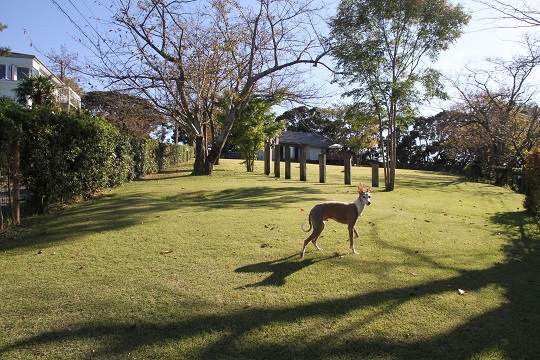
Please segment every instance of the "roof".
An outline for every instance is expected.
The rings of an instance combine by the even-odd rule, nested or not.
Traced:
[[[331,140],[321,135],[315,133],[307,132],[303,132],[283,131],[279,137],[279,144],[282,145],[303,146],[307,146],[323,148],[327,148],[334,144]]]
[[[64,85],[64,84],[60,79],[60,78],[53,73],[49,68],[34,55],[14,52],[10,52],[6,54],[5,53],[2,57],[1,55],[0,58],[5,58],[26,59],[36,61],[39,65],[39,66],[43,68],[42,73],[43,73],[47,76],[52,76],[54,82],[58,85]]]

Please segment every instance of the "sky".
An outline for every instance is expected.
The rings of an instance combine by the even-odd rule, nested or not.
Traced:
[[[80,61],[92,54],[80,43],[81,35],[77,28],[60,9],[64,11],[74,20],[75,24],[85,31],[96,24],[95,18],[107,17],[111,14],[100,3],[108,0],[0,0],[0,23],[8,26],[0,35],[0,46],[7,46],[14,52],[36,55],[45,65],[51,65],[45,55],[53,50],[59,54],[61,45],[65,45],[70,53],[77,53]],[[461,3],[472,18],[469,24],[464,30],[464,34],[446,51],[441,54],[434,67],[446,74],[456,74],[463,71],[464,66],[471,63],[476,63],[487,57],[501,57],[508,58],[521,51],[516,42],[522,36],[523,30],[513,29],[496,29],[485,19],[491,16],[485,7],[470,0],[451,0],[452,4]],[[434,103],[423,110],[427,113],[435,113],[441,110],[441,104]],[[328,103],[335,102],[336,98],[328,99]],[[317,78],[322,79],[328,77],[324,74]]]

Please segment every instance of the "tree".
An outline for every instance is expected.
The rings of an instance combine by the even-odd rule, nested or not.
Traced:
[[[284,127],[284,123],[276,121],[276,116],[271,110],[272,106],[275,105],[275,101],[261,98],[254,98],[249,102],[235,122],[232,128],[232,138],[233,142],[237,147],[246,164],[246,170],[253,173],[255,161],[257,159],[259,151],[264,149],[264,143],[267,139],[276,137]]]
[[[531,41],[527,43],[526,52],[511,59],[490,59],[479,68],[468,68],[466,73],[455,79],[449,79],[461,98],[460,102],[454,105],[448,113],[448,122],[454,127],[452,140],[456,149],[467,148],[474,160],[494,166],[512,166],[522,165],[525,153],[540,145],[540,109],[534,99],[538,96],[535,86],[529,86],[531,73],[540,65],[540,42]]]
[[[453,157],[449,155],[448,138],[448,131],[443,120],[448,113],[442,112],[434,116],[428,117],[417,117],[405,128],[401,130],[397,147],[397,158],[400,165],[416,168],[449,169],[454,169],[458,167],[460,171],[468,161],[461,162],[460,156]]]
[[[460,29],[468,23],[469,18],[460,5],[452,6],[445,0],[341,0],[337,14],[330,20],[331,32],[329,40],[340,71],[341,79],[356,88],[346,94],[354,97],[367,115],[371,114],[379,125],[379,133],[384,162],[385,187],[388,192],[394,189],[395,177],[397,134],[400,124],[410,121],[414,116],[415,108],[423,101],[433,97],[445,97],[440,80],[440,73],[435,70],[424,66],[424,59],[436,60],[440,52],[444,50],[461,35]],[[388,140],[383,142],[385,134]]]
[[[63,83],[69,87],[78,94],[84,92],[79,84],[80,80],[78,77],[80,73],[80,67],[78,64],[78,53],[69,52],[65,45],[61,45],[59,54],[52,49],[47,55],[47,58],[52,62],[51,68]]]
[[[323,115],[320,109],[315,107],[311,108],[304,106],[300,106],[284,112],[284,113],[277,117],[276,121],[285,122],[287,131],[304,132],[312,132],[329,137],[331,136],[328,132],[328,120]]]
[[[540,8],[534,7],[524,0],[514,1],[510,3],[499,0],[474,0],[477,2],[484,5],[500,14],[500,16],[493,19],[496,20],[516,20],[521,24],[517,25],[507,25],[502,27],[540,27]]]
[[[165,117],[146,99],[137,96],[126,94],[116,91],[94,91],[83,94],[82,101],[84,108],[89,111],[95,116],[102,116],[111,124],[117,128],[135,137],[142,138],[149,137],[151,133],[166,122]]]
[[[360,115],[357,111],[356,107],[342,104],[340,105],[336,104],[326,108],[310,108],[302,106],[286,111],[275,120],[279,121],[283,121],[287,122],[286,131],[313,132],[322,135],[336,143],[344,145],[345,149],[355,153],[359,153],[374,146],[373,139],[374,141],[374,126],[365,123]]]
[[[10,53],[10,48],[8,47],[0,47],[0,56],[4,56]],[[5,25],[0,22],[0,32],[1,32],[7,28],[7,25]]]
[[[318,64],[326,53],[319,42],[317,10],[319,2],[314,0],[261,0],[244,4],[233,0],[173,1],[142,0],[135,3],[121,0],[112,10],[115,14],[109,31],[96,37],[94,44],[101,61],[93,66],[95,75],[124,90],[135,90],[150,101],[187,133],[195,144],[196,153],[193,175],[211,174],[236,118],[240,115],[250,99],[257,95],[282,97],[286,94],[297,94],[302,84],[300,65]],[[223,112],[222,122],[217,123],[217,111]],[[216,106],[218,100],[226,105],[219,110]]]
[[[24,106],[30,105],[33,108],[42,108],[53,109],[57,106],[56,95],[56,86],[50,76],[38,75],[22,80],[15,90],[18,103]]]

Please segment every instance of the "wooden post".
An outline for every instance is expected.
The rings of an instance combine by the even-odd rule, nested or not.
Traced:
[[[280,171],[281,161],[280,156],[281,158],[280,149],[280,145],[278,144],[277,143],[274,149],[274,174],[276,178],[280,178]]]
[[[352,157],[348,157],[350,158],[344,159],[344,181],[345,185],[349,185],[353,182],[351,182],[352,162]]]
[[[290,146],[286,146],[284,147],[285,157],[285,179],[291,179],[291,161]]]
[[[379,164],[377,163],[373,163],[372,166],[372,187],[379,187]]]
[[[300,181],[305,181],[307,180],[306,171],[307,173],[306,155],[306,151],[305,147],[300,147]]]
[[[265,143],[264,162],[264,171],[265,175],[270,175],[271,169],[271,168],[272,148],[269,140],[268,139]]]
[[[326,183],[326,154],[322,153],[323,154],[319,154],[319,182],[322,183]]]

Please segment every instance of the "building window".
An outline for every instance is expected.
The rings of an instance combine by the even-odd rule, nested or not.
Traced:
[[[17,67],[17,80],[23,80],[29,78],[33,75],[33,69],[29,67]]]
[[[8,79],[7,78],[7,65],[5,64],[0,64],[0,80]]]

